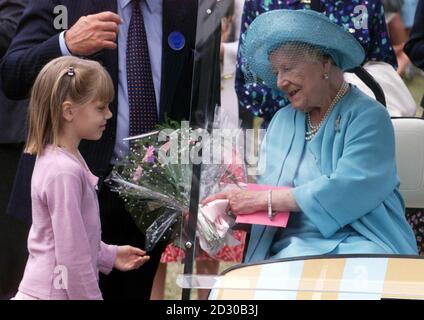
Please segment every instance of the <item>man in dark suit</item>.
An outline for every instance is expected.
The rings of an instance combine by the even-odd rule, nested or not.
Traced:
[[[0,299],[10,299],[13,295],[13,290],[18,284],[23,273],[23,267],[27,257],[26,240],[28,226],[13,218],[5,214],[8,200],[12,187],[19,159],[22,152],[25,139],[25,124],[27,107],[28,103],[26,100],[18,101],[13,101],[6,98],[2,90],[0,88],[0,207]],[[15,33],[18,23],[27,4],[28,0],[0,0],[0,60],[6,52]],[[10,268],[11,264],[17,266],[16,268]]]
[[[33,0],[29,5],[19,25],[16,37],[2,62],[0,69],[4,90],[9,97],[20,98],[28,96],[32,84],[41,68],[52,59],[67,54],[72,54],[100,61],[110,73],[117,93],[110,107],[113,115],[101,140],[95,142],[83,141],[80,146],[80,150],[93,173],[102,179],[107,176],[116,160],[123,157],[128,150],[128,146],[121,141],[129,132],[128,108],[129,94],[126,74],[128,70],[125,58],[132,14],[138,5],[143,17],[149,51],[151,75],[153,82],[159,121],[163,120],[165,115],[176,120],[189,119],[190,113],[191,86],[197,15],[197,0],[185,0],[183,6],[179,0],[133,0],[93,0],[81,1]],[[144,248],[144,238],[125,209],[124,202],[103,183],[100,187],[99,198],[102,226],[102,237],[105,242],[116,244],[127,244]],[[123,273],[114,270],[109,276],[100,278],[100,285],[105,299],[149,299],[153,280],[164,245],[160,244],[149,254],[152,259],[137,271]],[[27,219],[31,211],[29,187],[34,157],[25,154],[22,158],[8,210]],[[69,30],[65,31],[55,29],[54,18],[54,10],[59,4],[67,7]]]
[[[424,70],[424,1],[420,0],[417,6],[413,25],[410,33],[410,37],[408,41],[405,45],[404,50],[414,64],[418,67]]]
[[[22,0],[0,0],[0,58],[2,58],[6,52],[14,35],[20,18],[26,6],[28,1]]]
[[[408,42],[404,45],[404,51],[415,65],[422,70],[424,70],[424,0],[420,0],[417,6],[413,25],[411,30],[410,35]],[[424,95],[421,101],[421,105],[424,109]],[[422,116],[424,117],[424,112]]]

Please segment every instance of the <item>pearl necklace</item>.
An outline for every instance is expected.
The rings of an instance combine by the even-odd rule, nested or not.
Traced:
[[[321,126],[329,115],[334,107],[341,98],[346,94],[349,89],[349,85],[348,83],[344,81],[341,86],[338,92],[328,108],[324,116],[320,122],[316,125],[313,125],[311,119],[310,114],[308,111],[306,114],[307,122],[310,129],[310,130],[306,131],[305,136],[305,140],[310,141],[316,134],[320,128]]]

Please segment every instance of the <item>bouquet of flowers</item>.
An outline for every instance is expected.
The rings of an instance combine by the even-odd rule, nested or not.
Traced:
[[[222,142],[222,134],[205,134],[201,136],[202,142],[198,141],[199,131],[193,131],[187,126],[180,126],[177,122],[168,120],[164,125],[158,126],[157,131],[131,138],[130,147],[130,152],[127,157],[115,166],[107,180],[112,189],[120,194],[125,202],[127,210],[132,216],[137,226],[146,237],[146,250],[150,251],[160,241],[172,242],[179,247],[184,248],[185,239],[184,234],[185,217],[189,207],[193,160],[202,149],[202,168],[200,194],[201,199],[208,195],[221,191],[226,188],[237,187],[244,182],[244,166],[240,163],[234,171],[234,156],[237,149]],[[211,255],[217,252],[225,245],[237,245],[238,241],[232,237],[231,228],[235,219],[226,214],[226,204],[218,201],[215,208],[199,206],[198,217],[197,234],[201,248]],[[205,146],[215,146],[213,154],[217,155],[216,148],[220,149],[220,159],[211,162],[203,160],[211,154]],[[224,161],[224,157],[233,159],[229,161]]]

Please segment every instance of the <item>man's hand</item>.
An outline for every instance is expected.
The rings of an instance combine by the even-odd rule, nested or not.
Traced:
[[[116,259],[114,265],[115,268],[121,271],[128,271],[132,270],[137,269],[142,265],[149,260],[150,257],[145,255],[145,252],[142,250],[128,245],[126,246],[119,246]]]
[[[96,53],[103,49],[113,49],[117,48],[116,39],[119,28],[119,25],[122,21],[119,15],[112,12],[102,12],[100,13],[81,17],[64,35],[66,44],[69,50],[73,55],[88,56]]]

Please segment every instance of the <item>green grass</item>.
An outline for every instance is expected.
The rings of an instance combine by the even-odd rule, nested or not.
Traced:
[[[405,82],[411,92],[412,95],[417,104],[417,116],[421,117],[423,110],[420,104],[422,98],[424,93],[424,77],[422,73],[417,71],[417,73],[415,77],[414,77],[410,80],[404,79]]]

